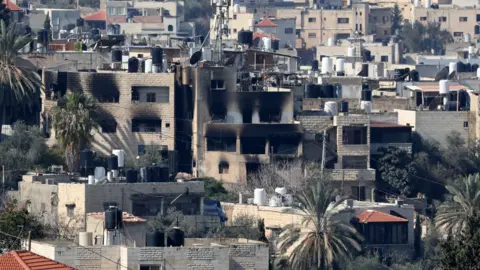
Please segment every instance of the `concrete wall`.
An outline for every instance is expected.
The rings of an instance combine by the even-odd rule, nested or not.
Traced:
[[[58,202],[58,185],[49,185],[25,182],[23,181],[19,183],[19,203],[24,204],[28,211],[33,214],[39,217],[40,221],[47,223],[45,224],[55,225],[58,220],[57,212]]]

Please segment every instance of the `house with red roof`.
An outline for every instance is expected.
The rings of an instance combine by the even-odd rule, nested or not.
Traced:
[[[24,10],[13,2],[8,0],[3,0],[2,3],[5,4],[10,11],[10,21],[12,22],[19,23],[23,21],[24,15]]]
[[[87,26],[91,28],[96,28],[104,30],[106,29],[106,12],[105,10],[101,10],[83,17],[86,26]]]
[[[273,40],[278,40],[280,49],[288,47],[295,47],[295,42],[296,38],[295,33],[296,18],[286,18],[278,19],[271,17],[265,16],[254,25],[254,40],[260,43],[263,39],[265,37],[271,38]]]
[[[0,255],[0,270],[74,270],[75,268],[70,267],[66,265],[44,257],[32,252],[23,250],[24,251],[11,251],[5,254]]]

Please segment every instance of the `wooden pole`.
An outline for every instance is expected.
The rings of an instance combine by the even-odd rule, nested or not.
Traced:
[[[29,252],[31,249],[31,231],[28,232],[27,241],[27,246],[28,244],[27,249]]]

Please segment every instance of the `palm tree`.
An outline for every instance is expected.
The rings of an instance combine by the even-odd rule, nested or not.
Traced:
[[[353,226],[334,216],[343,210],[341,206],[345,199],[337,199],[337,191],[330,188],[324,184],[313,184],[295,196],[300,204],[300,209],[305,216],[302,222],[301,227],[292,225],[286,227],[279,236],[277,247],[281,253],[286,254],[286,260],[291,268],[300,270],[315,269],[332,269],[339,260],[350,257],[353,253],[361,251],[361,247],[360,243],[363,238],[356,230]]]
[[[480,174],[474,174],[464,178],[462,182],[456,185],[447,185],[446,188],[452,196],[452,200],[444,202],[439,208],[435,220],[435,225],[440,232],[450,234],[460,232],[467,227],[467,219],[480,210]]]
[[[6,111],[7,107],[11,109],[20,107],[31,106],[40,98],[40,93],[42,84],[40,76],[33,70],[18,66],[15,62],[18,58],[18,52],[32,41],[31,35],[19,36],[13,23],[7,27],[4,21],[0,19],[0,105],[3,108],[2,113],[1,124],[5,123]]]
[[[65,150],[65,159],[67,166],[70,171],[74,171],[78,167],[79,155],[80,150],[88,145],[93,137],[93,132],[98,126],[96,112],[95,114],[96,106],[95,102],[92,97],[88,96],[81,92],[74,92],[64,96],[52,110],[53,122],[53,129],[54,127],[56,137],[61,145]]]

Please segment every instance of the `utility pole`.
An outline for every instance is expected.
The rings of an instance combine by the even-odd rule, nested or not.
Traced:
[[[326,128],[323,132],[322,147],[321,167],[321,173],[323,177],[323,173],[326,161],[326,156],[325,158],[326,152]]]

